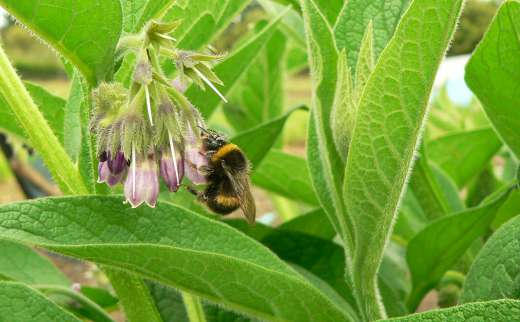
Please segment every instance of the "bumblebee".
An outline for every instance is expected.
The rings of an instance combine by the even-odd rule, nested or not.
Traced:
[[[212,130],[202,129],[203,134],[202,139],[205,154],[208,159],[208,166],[201,169],[205,176],[208,184],[203,192],[199,192],[193,188],[188,187],[192,193],[198,196],[199,200],[206,204],[209,209],[219,214],[226,215],[240,208],[247,220],[251,224],[255,222],[256,210],[254,199],[250,190],[250,182],[249,178],[250,168],[249,162],[244,154],[238,146],[227,141],[223,136]]]

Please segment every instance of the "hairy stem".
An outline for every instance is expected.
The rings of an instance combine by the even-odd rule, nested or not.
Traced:
[[[182,296],[183,300],[189,319],[190,322],[206,322],[204,311],[199,299],[196,297],[188,293],[184,292],[182,292]]]
[[[6,101],[19,124],[23,127],[33,147],[38,151],[63,193],[70,194],[85,194],[88,192],[80,176],[78,171],[37,107],[19,77],[10,63],[2,47],[0,47],[0,93]]]

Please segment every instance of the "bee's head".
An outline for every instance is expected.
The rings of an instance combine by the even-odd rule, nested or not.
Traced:
[[[202,132],[202,137],[204,146],[207,151],[215,151],[219,149],[221,147],[228,143],[226,138],[221,134],[213,130],[200,127]]]

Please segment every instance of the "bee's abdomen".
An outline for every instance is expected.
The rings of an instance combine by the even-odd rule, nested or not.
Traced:
[[[207,200],[207,206],[215,212],[221,214],[228,214],[239,208],[240,204],[239,198],[235,196],[223,195],[218,195],[214,197]]]

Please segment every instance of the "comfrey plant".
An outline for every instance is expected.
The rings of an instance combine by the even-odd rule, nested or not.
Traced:
[[[171,193],[179,189],[184,173],[192,183],[203,184],[206,180],[200,169],[208,165],[200,134],[206,126],[198,111],[188,100],[179,89],[188,78],[203,88],[207,85],[225,101],[224,97],[212,83],[222,84],[221,80],[211,70],[212,63],[221,59],[222,55],[206,54],[178,50],[175,45],[175,39],[168,35],[178,27],[177,21],[167,24],[151,21],[144,29],[143,34],[132,38],[133,44],[139,52],[129,90],[118,83],[103,83],[94,91],[93,112],[91,119],[91,128],[97,139],[97,153],[99,157],[98,174],[100,184],[106,182],[110,187],[124,182],[124,193],[127,200],[135,208],[144,202],[154,208],[159,194],[159,173]],[[173,60],[179,72],[178,79],[180,83],[174,87],[174,80],[169,80],[164,73],[160,62],[161,58]]]
[[[45,164],[63,195],[0,205],[0,321],[114,321],[113,310],[131,321],[311,321],[517,321],[520,310],[518,290],[520,251],[520,193],[518,189],[520,146],[519,86],[520,82],[520,0],[504,0],[466,67],[465,81],[478,99],[460,109],[440,87],[432,92],[435,76],[456,31],[464,0],[74,0],[0,0],[2,7],[61,57],[71,83],[67,100],[49,93],[45,88],[22,80],[0,48],[0,129],[13,141],[31,145]],[[107,288],[82,285],[63,274],[35,247],[93,263]],[[255,186],[254,193],[275,206],[254,225],[213,214],[241,208],[251,223],[256,215],[249,183]],[[302,84],[310,98],[292,109],[285,107],[286,85]],[[279,136],[285,130],[305,143],[306,156],[291,154]],[[306,139],[298,135],[298,117],[308,125]],[[229,55],[220,55],[212,47],[229,48]],[[228,134],[229,141],[209,128]]]

